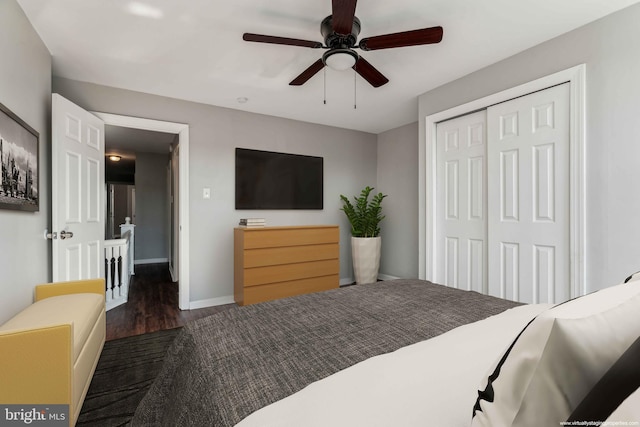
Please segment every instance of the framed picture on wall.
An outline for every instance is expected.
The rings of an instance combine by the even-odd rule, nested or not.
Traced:
[[[39,133],[32,128],[2,104],[0,104],[0,162],[1,166],[0,185],[0,209],[8,209],[34,212],[39,210]]]

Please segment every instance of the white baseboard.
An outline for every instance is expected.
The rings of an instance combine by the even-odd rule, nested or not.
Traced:
[[[355,282],[355,279],[350,277],[346,278],[341,278],[339,281],[339,286],[351,285],[351,284]]]
[[[105,307],[106,311],[108,311],[114,308],[124,304],[128,302],[128,298],[121,298],[114,300],[108,301],[105,303]]]
[[[347,278],[341,278],[339,282],[340,287],[341,286],[350,285],[354,283],[356,279],[349,277]],[[379,280],[393,280],[400,279],[402,278],[390,275],[383,274],[379,274],[378,277]]]
[[[190,302],[189,309],[197,309],[221,305],[229,304],[235,302],[233,295],[221,297],[195,301]],[[355,282],[355,279],[349,277],[347,278],[341,278],[338,285],[342,286],[349,285]],[[391,280],[400,279],[399,277],[388,275],[383,274],[379,274],[378,278],[381,280]]]
[[[134,261],[134,265],[145,264],[165,263],[168,263],[168,258],[155,258],[151,259],[135,259]]]
[[[378,277],[379,280],[395,280],[400,279],[402,278],[390,275],[383,274],[379,274]]]
[[[228,304],[235,302],[233,295],[228,296],[213,298],[203,300],[193,301],[189,303],[189,309],[197,309],[216,306]]]

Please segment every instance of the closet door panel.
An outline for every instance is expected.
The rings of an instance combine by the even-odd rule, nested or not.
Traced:
[[[528,303],[564,301],[569,298],[569,90],[569,84],[564,84],[490,107],[487,111],[488,227],[488,272],[489,294]]]
[[[437,124],[437,200],[436,229],[437,255],[436,282],[449,286],[486,293],[487,289],[486,283],[487,265],[486,252],[486,111],[480,111]]]

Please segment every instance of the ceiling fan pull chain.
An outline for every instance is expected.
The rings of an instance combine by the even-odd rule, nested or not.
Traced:
[[[323,68],[324,84],[324,102],[323,100],[325,106],[327,102],[326,101],[326,67]]]
[[[357,73],[354,65],[354,109],[357,109]]]

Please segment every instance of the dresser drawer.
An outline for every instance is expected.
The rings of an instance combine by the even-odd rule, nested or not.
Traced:
[[[336,243],[329,244],[297,246],[269,248],[251,249],[244,251],[244,268],[251,268],[265,266],[288,264],[321,260],[339,259],[339,245]]]
[[[268,248],[333,243],[339,243],[339,231],[337,227],[319,227],[317,228],[279,228],[256,230],[246,230],[244,234],[244,249]]]
[[[244,293],[244,305],[304,294],[338,288],[339,286],[339,279],[337,273],[335,275],[311,278],[287,282],[269,284],[245,288]]]
[[[339,274],[339,260],[324,260],[322,261],[316,261],[282,265],[261,267],[245,269],[244,276],[244,286],[247,287],[271,283],[284,282],[300,279],[316,277],[334,274]]]

